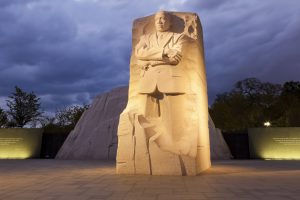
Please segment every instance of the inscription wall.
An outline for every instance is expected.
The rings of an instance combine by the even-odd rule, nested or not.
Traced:
[[[34,158],[38,158],[40,155],[41,144],[42,138],[43,129],[29,129],[15,128],[12,128],[8,129],[0,129],[0,159],[19,159]]]
[[[288,127],[290,128],[254,128],[248,129],[249,145],[250,153],[250,157],[256,159],[256,158],[263,159],[287,159],[291,160],[296,159],[300,159],[300,128]]]

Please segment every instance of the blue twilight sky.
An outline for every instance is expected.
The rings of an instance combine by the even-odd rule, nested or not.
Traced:
[[[0,107],[5,107],[5,99],[14,89],[15,84],[27,91],[33,91],[42,98],[43,109],[47,111],[53,111],[66,105],[90,103],[94,96],[118,86],[128,85],[129,73],[129,61],[131,49],[131,35],[132,21],[136,18],[152,14],[160,9],[176,11],[195,12],[199,15],[203,24],[209,97],[211,103],[217,94],[229,90],[236,81],[249,77],[256,77],[264,81],[280,83],[290,80],[300,81],[300,0],[132,0],[0,0]]]

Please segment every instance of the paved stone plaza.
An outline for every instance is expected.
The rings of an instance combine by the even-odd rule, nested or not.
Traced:
[[[252,199],[259,200],[291,199],[300,200],[300,161],[266,161],[250,160],[218,161],[213,163],[213,167],[205,173],[195,177],[157,176],[149,176],[115,175],[115,162],[99,161],[76,161],[54,160],[0,160],[0,200],[21,199],[38,199],[49,200],[47,199],[77,200],[108,199],[106,200],[118,199],[137,200],[135,199],[160,200],[190,200],[195,199],[199,200],[206,199],[231,199],[248,200]]]

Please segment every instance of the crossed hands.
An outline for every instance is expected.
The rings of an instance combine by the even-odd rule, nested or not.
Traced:
[[[176,50],[172,49],[165,49],[164,53],[163,58],[171,64],[175,65],[179,63],[180,62],[182,57],[181,53]]]

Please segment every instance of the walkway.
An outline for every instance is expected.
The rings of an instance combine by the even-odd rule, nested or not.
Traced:
[[[54,160],[0,160],[0,200],[28,199],[32,200],[37,199],[48,200],[52,199],[67,200],[99,200],[103,199],[108,200],[118,199],[135,200],[204,200],[208,199],[217,200],[225,199],[234,200],[274,200],[279,199],[300,200],[300,161],[268,161],[248,160],[218,161],[213,163],[213,167],[205,173],[195,177],[157,176],[147,176],[115,175],[115,165],[113,162],[101,161],[76,161]]]

